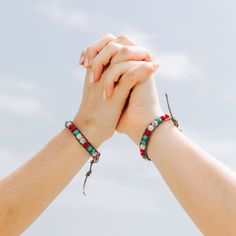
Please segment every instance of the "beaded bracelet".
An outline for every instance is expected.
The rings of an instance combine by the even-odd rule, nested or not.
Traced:
[[[90,165],[89,171],[86,173],[86,177],[84,181],[83,188],[83,194],[86,195],[85,192],[85,187],[87,179],[90,175],[92,172],[92,165],[97,162],[99,161],[100,154],[93,145],[89,142],[81,131],[76,127],[72,121],[67,121],[65,122],[65,126],[68,130],[72,131],[71,132],[75,137],[78,142],[83,146],[93,159],[91,160]]]
[[[151,161],[147,154],[147,150],[148,144],[150,140],[151,136],[154,131],[163,121],[171,119],[169,115],[167,114],[164,115],[159,117],[155,119],[155,120],[148,124],[148,125],[143,134],[141,139],[139,149],[140,147],[140,153],[143,158],[147,160]]]
[[[170,108],[169,101],[167,93],[165,93],[166,99],[167,104],[170,115],[166,114],[155,119],[155,120],[148,124],[148,125],[144,132],[140,142],[140,146],[139,147],[141,156],[145,159],[151,161],[147,154],[147,150],[148,144],[150,140],[151,135],[156,128],[164,121],[167,120],[171,120],[176,127],[178,128],[179,126],[178,122],[173,115]],[[181,131],[180,128],[179,130]]]

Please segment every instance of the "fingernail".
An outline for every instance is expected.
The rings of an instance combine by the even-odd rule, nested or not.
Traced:
[[[81,66],[84,62],[84,58],[83,54],[80,58],[80,64]]]
[[[103,100],[106,100],[106,92],[104,88],[103,93]]]
[[[90,83],[93,83],[94,81],[94,75],[93,71],[89,71],[89,76],[88,74]]]
[[[84,62],[84,67],[87,67],[88,65],[88,59],[89,58],[85,57]]]

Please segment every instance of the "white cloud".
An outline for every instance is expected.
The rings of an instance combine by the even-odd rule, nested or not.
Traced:
[[[13,92],[20,92],[18,91],[25,93],[30,93],[34,92],[35,88],[34,84],[29,80],[25,80],[25,78],[20,78],[18,75],[16,79],[12,77],[8,77],[2,76],[5,78],[2,80],[0,80],[0,92],[3,91],[7,91],[11,90]]]
[[[35,98],[31,96],[18,95],[14,95],[9,93],[4,93],[0,94],[0,109],[3,110],[7,110],[7,111],[12,113],[16,113],[19,115],[38,115],[42,114],[43,110],[42,104]]]
[[[17,84],[19,89],[25,92],[33,92],[34,88],[34,86],[31,82],[27,81],[20,81],[22,82]]]
[[[197,76],[201,76],[201,73],[199,69],[193,62],[189,56],[183,53],[166,53],[158,55],[157,56],[157,60],[160,64],[160,66],[159,70],[160,76],[166,77],[168,79],[175,80],[179,80],[189,78],[196,78]]]
[[[38,5],[37,6],[37,10],[42,14],[51,20],[57,22],[66,26],[67,27],[74,27],[82,29],[86,29],[88,26],[89,22],[86,16],[83,12],[79,11],[73,11],[75,12],[64,10],[66,9],[62,7],[61,4],[51,3],[42,3]]]
[[[34,84],[29,81],[23,80],[9,79],[5,79],[0,82],[0,112],[6,114],[13,114],[19,116],[37,116],[43,119],[50,120],[48,121],[54,120],[52,112],[47,111],[40,99],[35,96],[35,88]]]

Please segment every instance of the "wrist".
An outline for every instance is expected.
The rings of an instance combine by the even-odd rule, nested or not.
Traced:
[[[162,153],[166,153],[171,150],[170,147],[172,146],[170,145],[175,143],[174,138],[175,140],[176,134],[180,133],[179,129],[177,128],[171,120],[170,120],[163,122],[153,133],[148,146],[147,152],[149,157],[153,160],[157,157],[161,155]],[[158,154],[160,155],[157,155],[157,151],[158,149]]]
[[[137,146],[141,145],[140,144],[140,141],[146,128],[147,128],[148,124],[158,117],[162,116],[165,113],[161,112],[153,112],[155,113],[145,115],[145,116],[142,122],[140,122],[140,124],[132,126],[131,129],[126,132],[128,136],[132,139]]]
[[[99,148],[105,140],[105,138],[103,138],[102,134],[99,130],[97,126],[94,124],[89,123],[84,120],[77,117],[73,120],[73,122],[78,129],[83,133],[86,138],[95,148]]]

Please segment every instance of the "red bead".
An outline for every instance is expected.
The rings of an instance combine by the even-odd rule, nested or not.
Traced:
[[[165,119],[168,119],[170,116],[167,114],[165,114]]]
[[[69,129],[71,129],[75,126],[72,124],[70,126],[69,124]]]
[[[163,120],[165,120],[165,116],[161,116],[159,117]]]
[[[145,151],[144,150],[140,150],[140,152],[141,156],[145,156]]]
[[[147,130],[146,129],[145,133],[148,137],[149,136],[151,135],[151,131]]]
[[[69,129],[73,132],[77,129],[73,126],[73,127]]]
[[[86,142],[82,145],[86,148],[87,148],[91,145],[87,142]]]

